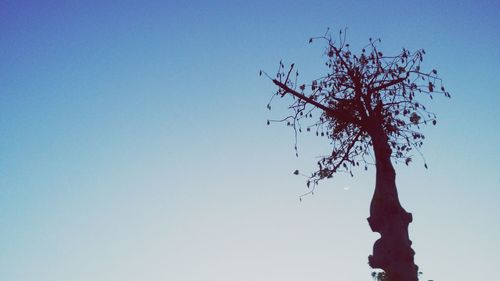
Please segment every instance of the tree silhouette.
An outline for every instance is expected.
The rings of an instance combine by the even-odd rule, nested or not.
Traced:
[[[299,73],[294,68],[294,63],[287,67],[280,61],[279,69],[274,79],[261,70],[278,87],[274,97],[291,97],[291,115],[275,122],[285,122],[294,129],[296,138],[298,132],[315,131],[317,135],[325,136],[330,139],[332,151],[318,161],[318,169],[307,179],[308,194],[313,192],[319,181],[332,177],[335,173],[346,172],[353,176],[353,168],[360,166],[366,170],[371,163],[376,166],[376,185],[370,208],[369,224],[372,231],[381,233],[381,238],[376,241],[373,248],[373,255],[369,255],[369,266],[384,270],[384,280],[397,281],[411,281],[418,280],[418,267],[414,263],[414,253],[408,233],[408,226],[413,217],[400,204],[396,186],[393,162],[404,162],[407,166],[412,160],[412,152],[416,151],[423,157],[420,151],[425,136],[420,132],[420,127],[425,124],[436,124],[436,116],[417,99],[426,98],[432,99],[434,94],[450,95],[444,88],[436,70],[427,72],[420,69],[425,53],[423,49],[412,52],[403,48],[399,54],[391,56],[382,53],[376,45],[382,41],[369,39],[369,43],[363,47],[358,55],[352,54],[350,46],[346,42],[345,32],[340,31],[338,38],[333,38],[327,31],[325,35],[309,39],[309,44],[315,40],[322,40],[326,42],[325,57],[328,74],[315,80],[308,84],[297,83]]]

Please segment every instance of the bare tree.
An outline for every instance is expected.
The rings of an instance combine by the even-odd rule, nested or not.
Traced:
[[[281,61],[276,76],[272,78],[267,73],[263,72],[278,87],[274,97],[291,97],[291,115],[275,122],[285,122],[294,129],[296,138],[298,132],[315,131],[317,135],[325,136],[330,139],[332,151],[318,161],[318,169],[310,175],[307,181],[308,193],[313,192],[319,181],[332,177],[335,173],[346,172],[353,175],[353,168],[360,166],[367,170],[370,163],[376,166],[376,185],[370,208],[369,224],[372,231],[381,233],[381,238],[376,241],[373,248],[373,255],[369,255],[369,266],[384,270],[386,279],[393,281],[411,281],[418,280],[418,268],[414,263],[414,254],[408,232],[408,226],[412,219],[411,213],[406,212],[399,202],[395,179],[396,174],[392,162],[404,162],[407,166],[412,160],[412,153],[416,152],[422,156],[420,149],[425,137],[420,131],[421,126],[427,124],[436,124],[436,116],[425,107],[419,100],[425,98],[432,99],[434,94],[450,95],[444,88],[436,70],[423,71],[420,67],[426,52],[422,49],[412,52],[403,48],[398,55],[386,55],[379,50],[378,44],[382,41],[369,39],[369,43],[360,50],[359,54],[353,54],[350,46],[346,43],[345,32],[340,31],[338,38],[333,38],[328,32],[323,36],[312,38],[308,41],[323,40],[326,44],[325,55],[328,74],[313,81],[309,84],[297,83],[299,73],[294,68],[294,63],[286,67]]]

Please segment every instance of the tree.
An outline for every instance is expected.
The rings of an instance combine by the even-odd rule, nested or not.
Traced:
[[[336,173],[346,172],[353,176],[353,168],[361,166],[366,170],[371,163],[376,166],[376,184],[370,207],[369,225],[374,232],[379,232],[382,236],[374,243],[373,252],[368,258],[370,267],[381,269],[385,272],[384,279],[392,281],[411,281],[418,280],[418,267],[414,263],[414,254],[408,232],[408,226],[412,219],[412,214],[405,211],[399,201],[393,162],[403,162],[408,166],[412,160],[411,152],[419,152],[425,137],[420,131],[421,126],[427,124],[436,124],[436,115],[429,111],[419,100],[423,98],[433,98],[434,94],[450,95],[444,88],[436,70],[427,72],[420,69],[425,53],[423,49],[412,52],[403,48],[399,54],[390,56],[382,53],[378,47],[380,39],[375,40],[369,39],[369,43],[363,47],[358,55],[353,54],[344,34],[340,31],[338,38],[334,39],[327,31],[326,35],[309,39],[309,43],[319,39],[326,42],[325,56],[328,73],[306,85],[297,82],[299,74],[294,68],[294,63],[287,67],[280,61],[279,69],[274,79],[261,70],[277,87],[275,95],[282,98],[291,97],[290,109],[293,114],[277,122],[285,122],[294,129],[296,138],[298,132],[315,130],[317,135],[326,136],[331,142],[332,151],[318,161],[318,168],[307,180],[308,194],[313,192],[319,181],[330,178]]]

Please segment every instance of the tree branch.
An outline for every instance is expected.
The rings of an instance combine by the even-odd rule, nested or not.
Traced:
[[[369,92],[374,93],[380,90],[384,89],[402,82],[406,79],[408,78],[406,77],[402,78],[401,78],[394,80],[393,80],[387,83],[380,85],[379,86],[369,90],[371,91]]]
[[[323,110],[324,111],[329,113],[333,113],[333,110],[320,103],[316,101],[311,98],[307,97],[304,95],[290,88],[286,85],[279,81],[275,79],[272,79],[273,83],[275,84],[287,93],[288,93],[318,108]]]
[[[349,155],[351,150],[355,144],[362,133],[363,132],[359,131],[346,149],[344,154],[340,161],[333,167],[332,171],[335,173],[336,171],[342,164],[345,161],[349,159]]]

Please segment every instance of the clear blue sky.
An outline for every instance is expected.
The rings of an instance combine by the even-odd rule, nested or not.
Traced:
[[[265,107],[274,89],[270,81],[257,75],[261,68],[273,74],[280,59],[296,64],[305,80],[324,74],[321,43],[307,45],[308,37],[322,34],[328,26],[334,31],[347,26],[351,46],[361,48],[369,37],[382,37],[381,47],[387,54],[402,48],[425,48],[428,54],[423,67],[438,69],[453,99],[437,98],[426,104],[439,116],[438,126],[426,129],[427,141],[423,149],[430,170],[418,159],[409,167],[397,165],[399,193],[404,207],[415,215],[409,231],[424,280],[494,280],[500,266],[500,127],[499,123],[500,3],[496,1],[282,1],[142,1],[0,1],[0,281],[105,281],[112,280],[239,281],[370,280],[367,259],[377,235],[370,232],[366,219],[374,184],[374,171],[360,172],[353,178],[340,176],[321,184],[316,194],[300,202],[297,197],[305,191],[305,179],[291,174],[296,168],[307,173],[316,167],[316,156],[328,152],[327,140],[306,135],[299,138],[299,159],[294,156],[293,132],[281,125],[266,126],[266,120],[284,115],[278,100],[270,113]]]

